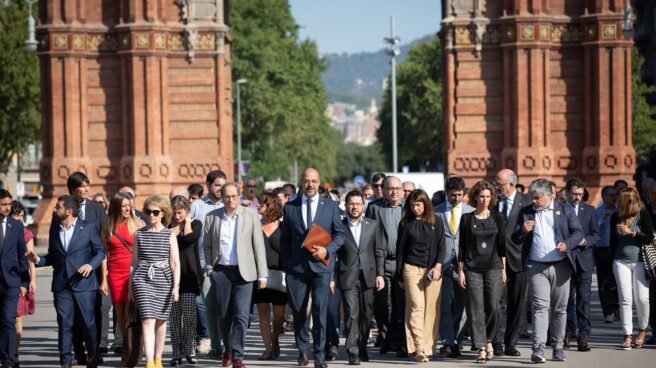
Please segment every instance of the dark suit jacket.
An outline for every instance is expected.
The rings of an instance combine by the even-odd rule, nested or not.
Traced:
[[[86,200],[85,205],[85,216],[84,221],[87,223],[95,223],[99,234],[105,226],[107,216],[103,207],[99,204],[95,202],[90,200]],[[53,217],[51,222],[50,231],[54,229],[59,229],[60,223],[58,218],[53,213]]]
[[[531,200],[529,195],[517,191],[513,203],[507,222],[506,231],[505,247],[506,249],[506,264],[508,269],[513,272],[519,272],[523,270],[522,255],[522,243],[517,243],[512,240],[512,235],[515,229],[515,225],[518,220],[518,215],[523,207],[531,205]],[[499,204],[495,207],[499,210]]]
[[[579,222],[575,212],[571,205],[564,204],[554,200],[554,216],[555,238],[556,243],[562,242],[566,244],[567,256],[574,267],[573,260],[571,256],[571,252],[580,242],[584,236]],[[535,211],[532,205],[528,205],[521,209],[518,215],[512,239],[515,243],[522,243],[522,265],[525,267],[528,261],[532,245],[533,235],[533,230],[527,234],[523,234],[522,227],[524,221],[534,220],[535,216]]]
[[[359,277],[360,270],[362,271],[367,288],[371,288],[375,287],[375,280],[376,276],[384,276],[384,272],[385,250],[383,246],[381,230],[377,221],[369,218],[363,218],[359,248],[349,226],[349,218],[344,218],[343,223],[346,234],[344,244],[338,251],[338,262],[339,276],[338,281],[341,289],[353,289]]]
[[[308,272],[321,273],[329,273],[334,271],[335,265],[335,255],[344,242],[344,229],[339,214],[338,204],[332,200],[319,195],[319,201],[313,221],[327,231],[332,236],[332,240],[327,246],[329,261],[328,266],[314,259],[309,252],[302,247],[303,242],[307,234],[306,225],[302,215],[302,195],[290,202],[284,206],[284,215],[281,227],[281,253],[282,261],[285,272],[300,274]]]
[[[1,265],[0,270],[0,276],[4,279],[7,286],[11,288],[24,287],[28,287],[30,279],[29,270],[26,258],[25,259],[26,247],[22,223],[9,216],[6,219],[6,226],[4,244],[0,256]]]
[[[89,264],[96,271],[106,255],[106,250],[100,238],[96,224],[78,219],[67,251],[65,251],[59,233],[59,227],[51,229],[49,236],[49,243],[48,254],[39,260],[38,266],[53,266],[52,291],[57,292],[64,291],[68,286],[73,291],[92,291],[98,289],[98,280],[93,273],[86,279],[76,271],[84,264]]]
[[[577,216],[581,226],[586,243],[584,247],[576,246],[571,252],[571,256],[576,270],[591,272],[594,270],[594,257],[592,247],[600,240],[600,231],[595,210],[595,208],[585,203],[581,202],[579,205],[579,210]]]
[[[392,229],[387,227],[391,226],[385,221],[384,222],[382,213],[384,209],[389,207],[388,202],[383,198],[370,203],[367,207],[365,217],[374,219],[378,221],[382,232],[383,247],[384,247],[386,255],[386,259],[394,259],[396,256],[396,251],[393,251],[396,245],[394,242],[394,247],[389,247],[389,232],[398,231],[399,227],[399,223],[394,224]],[[394,275],[396,271],[396,265],[395,261],[388,261],[385,266],[385,273],[390,276]],[[398,206],[402,209],[404,203],[402,199]],[[398,242],[398,235],[397,240]]]

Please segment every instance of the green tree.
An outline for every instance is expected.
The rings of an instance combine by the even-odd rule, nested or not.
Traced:
[[[24,2],[15,0],[5,6],[0,1],[0,171],[6,172],[12,159],[15,154],[21,154],[29,144],[36,142],[39,138],[40,118],[40,99],[39,66],[36,55],[25,50],[24,45],[27,35],[26,27],[28,14],[27,7]]]
[[[331,141],[331,127],[324,113],[326,107],[324,87],[320,78],[327,65],[319,58],[315,43],[307,40],[299,41],[298,27],[290,11],[290,7],[287,0],[242,0],[232,2],[230,14],[231,31],[234,36],[232,47],[232,71],[234,79],[245,78],[249,82],[241,87],[243,158],[251,161],[252,174],[267,179],[278,177],[286,178],[295,160],[300,167],[313,166],[320,171],[324,179],[334,178],[336,171],[335,164],[336,150]]]
[[[441,48],[439,39],[433,38],[417,44],[410,49],[407,59],[397,66],[397,130],[398,166],[408,165],[413,172],[423,169],[434,172],[441,161],[442,123]],[[392,123],[391,100],[391,82],[384,93],[381,111],[381,127],[377,134],[385,153],[385,163],[392,163]]]
[[[338,183],[342,183],[352,180],[356,175],[361,175],[368,179],[373,172],[385,171],[388,165],[385,165],[383,158],[381,146],[377,143],[369,146],[363,146],[352,143],[344,143],[344,137],[339,131],[335,130],[335,134],[333,138],[333,142],[337,148],[337,173],[336,178]]]
[[[642,81],[640,71],[645,59],[639,54],[638,50],[635,46],[632,53],[632,123],[633,143],[638,161],[644,162],[648,160],[649,151],[656,147],[656,106],[650,106],[647,101],[647,95],[651,93],[656,93],[656,86],[649,86]]]

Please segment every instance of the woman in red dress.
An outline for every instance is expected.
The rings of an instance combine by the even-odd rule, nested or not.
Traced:
[[[36,276],[34,263],[28,261],[30,277],[28,292],[25,296],[20,296],[19,299],[17,311],[17,316],[15,322],[16,335],[14,359],[14,368],[19,367],[18,351],[22,335],[22,316],[34,314],[35,310],[35,301],[34,297],[36,290]],[[12,201],[11,216],[22,223],[24,222],[26,212],[24,207],[19,201]],[[33,235],[31,231],[24,227],[24,234],[27,251],[30,252],[34,250]]]
[[[107,277],[112,303],[116,312],[116,321],[122,336],[126,336],[127,303],[128,299],[130,269],[134,236],[137,230],[145,225],[133,213],[130,199],[124,193],[118,193],[110,200],[107,221],[102,232],[102,237],[107,247]]]

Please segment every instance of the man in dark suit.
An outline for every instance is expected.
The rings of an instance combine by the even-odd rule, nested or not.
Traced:
[[[503,169],[497,173],[494,182],[499,200],[497,209],[502,215],[507,225],[505,242],[506,252],[506,273],[507,277],[506,288],[506,311],[507,315],[505,333],[501,326],[504,318],[499,318],[499,326],[493,343],[495,355],[519,356],[520,352],[516,348],[518,341],[521,317],[526,314],[526,306],[525,299],[527,291],[527,278],[522,266],[522,244],[513,242],[511,238],[518,215],[522,208],[532,203],[528,195],[517,191],[516,186],[518,182],[517,176],[511,169]],[[501,349],[504,344],[506,349]]]
[[[25,296],[30,279],[28,265],[25,257],[26,247],[23,230],[23,224],[10,216],[11,211],[12,195],[7,191],[0,188],[0,361],[2,368],[12,368],[14,363],[15,341],[16,334],[15,323],[19,294]]]
[[[579,245],[583,238],[581,227],[573,208],[569,205],[554,200],[552,185],[548,180],[536,179],[529,186],[529,193],[533,204],[520,209],[512,238],[513,243],[522,243],[522,263],[527,273],[534,316],[533,323],[533,352],[530,360],[536,363],[545,363],[544,348],[549,328],[553,342],[553,361],[564,361],[563,339],[565,332],[567,303],[569,296],[571,275],[574,263],[571,257],[571,251]]]
[[[83,172],[74,172],[67,178],[67,188],[69,192],[79,203],[79,219],[89,223],[94,223],[99,234],[106,222],[106,214],[104,208],[90,199],[90,180]],[[108,288],[106,280],[106,259],[102,263],[96,270],[96,276],[99,282],[98,295],[96,299],[96,304],[94,308],[98,325],[96,342],[100,344],[101,338],[103,317],[109,319],[109,308],[106,309],[107,314],[103,316],[102,309],[103,298],[105,298],[105,304],[109,306],[111,303],[108,296]],[[83,341],[83,328],[80,321],[74,321],[73,333],[74,335],[73,339],[75,358],[80,365],[86,364],[86,356]],[[50,230],[58,229],[60,224],[58,217],[55,215],[51,224]],[[102,364],[102,352],[99,353],[98,360]]]
[[[582,201],[585,189],[585,182],[578,178],[570,178],[566,184],[566,192],[568,203],[574,207],[584,235],[578,246],[571,250],[570,254],[573,261],[573,268],[572,283],[570,294],[574,293],[576,300],[576,319],[578,327],[578,333],[577,340],[578,350],[583,352],[590,351],[588,341],[591,331],[590,311],[592,275],[595,266],[593,248],[600,238],[600,231],[595,209]],[[567,334],[564,339],[567,341]]]
[[[301,181],[303,195],[286,204],[281,229],[281,254],[286,277],[289,303],[294,315],[294,332],[299,353],[298,366],[304,366],[309,364],[307,353],[310,348],[306,312],[309,294],[312,296],[312,317],[313,355],[315,368],[326,368],[324,349],[326,342],[327,315],[330,279],[335,266],[335,259],[337,252],[344,242],[344,232],[337,203],[319,195],[318,189],[321,183],[319,172],[311,167],[303,172]],[[332,241],[325,247],[315,246],[312,254],[302,246],[304,240],[312,224],[317,224],[331,235]],[[323,260],[329,260],[328,264],[324,265]]]
[[[382,290],[375,292],[374,314],[381,339],[379,354],[385,354],[390,350],[396,350],[399,357],[408,357],[406,342],[404,322],[405,318],[405,292],[399,286],[395,279],[396,269],[396,245],[399,225],[401,221],[403,204],[401,179],[394,176],[388,176],[383,179],[383,198],[367,205],[366,217],[377,220],[382,231],[383,242],[386,255],[384,268],[385,286]]]
[[[345,320],[346,348],[350,365],[359,365],[361,360],[368,361],[367,344],[373,315],[374,297],[374,288],[379,291],[384,287],[384,263],[386,254],[378,222],[372,219],[364,218],[363,213],[365,199],[362,193],[358,191],[352,191],[347,194],[345,199],[347,216],[343,221],[346,235],[344,245],[339,249],[338,254],[339,265],[338,284],[342,291],[345,307]]]
[[[105,248],[101,241],[96,225],[78,218],[79,210],[79,203],[74,196],[59,196],[55,209],[55,214],[58,219],[59,227],[50,230],[48,254],[40,258],[33,251],[28,254],[29,259],[38,267],[45,266],[53,266],[52,286],[58,326],[58,345],[61,365],[65,368],[72,367],[73,322],[77,320],[82,324],[82,330],[88,352],[87,367],[97,367],[97,330],[95,312],[96,296],[99,285],[93,270],[98,269],[106,254]]]

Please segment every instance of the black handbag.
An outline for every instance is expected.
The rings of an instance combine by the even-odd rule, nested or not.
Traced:
[[[141,361],[143,349],[141,341],[142,331],[141,319],[139,315],[138,310],[134,302],[130,301],[128,303],[126,336],[123,337],[122,361],[123,365],[131,368],[137,366]]]
[[[656,279],[656,233],[654,239],[650,244],[644,244],[640,249],[647,278],[652,280]]]

